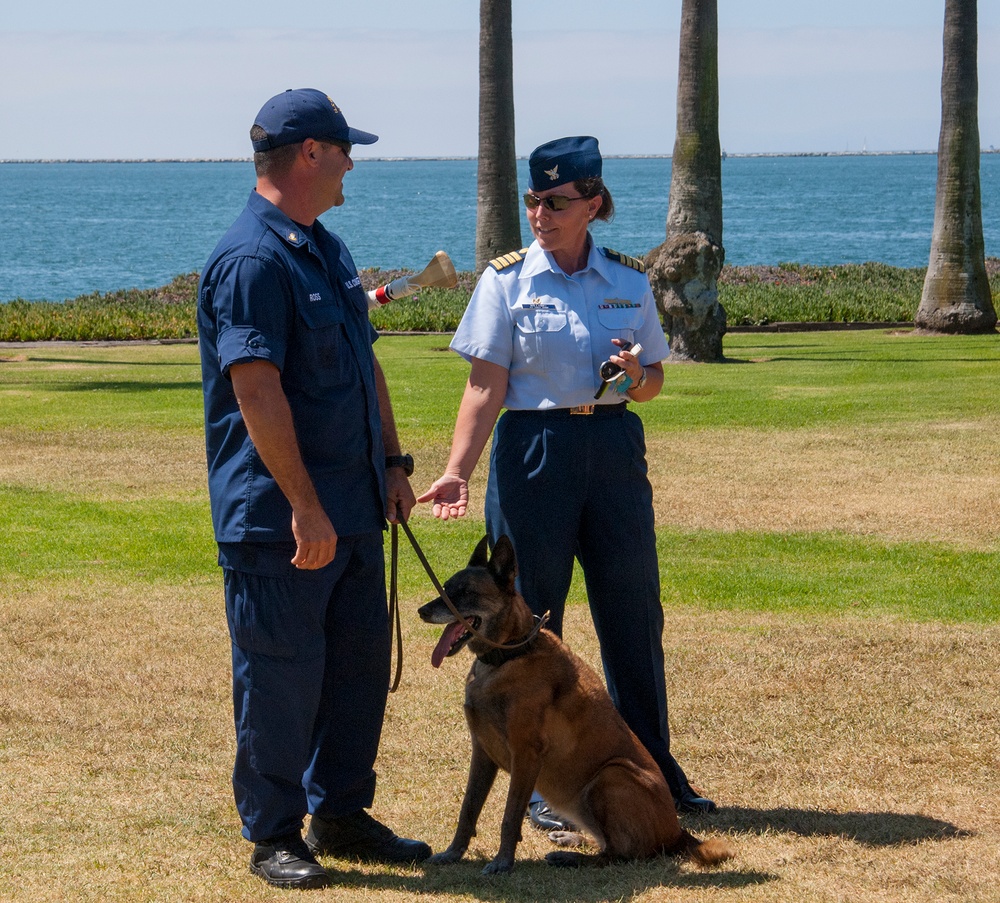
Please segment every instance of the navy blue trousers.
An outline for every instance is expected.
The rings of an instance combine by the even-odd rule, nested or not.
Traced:
[[[506,411],[499,420],[494,433],[486,500],[486,526],[492,544],[505,533],[513,542],[518,564],[518,588],[535,615],[550,611],[549,629],[562,636],[563,616],[575,559],[581,564],[609,693],[620,714],[660,766],[675,798],[688,788],[687,778],[671,755],[662,638],[664,624],[655,537],[652,491],[647,475],[643,421],[624,405],[590,415],[572,415],[567,412]]]
[[[374,767],[384,716],[390,673],[390,637],[386,602],[383,536],[378,533],[339,538],[335,560],[319,571],[300,571],[290,566],[280,574],[224,569],[227,615],[232,643],[234,715],[238,743],[232,784],[245,838],[255,842],[301,829],[306,812],[333,818],[372,805],[376,780]],[[295,550],[280,552],[286,561]]]

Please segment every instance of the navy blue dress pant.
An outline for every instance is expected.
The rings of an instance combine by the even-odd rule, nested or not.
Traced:
[[[567,411],[506,411],[499,419],[494,433],[486,500],[486,526],[492,545],[504,533],[512,540],[518,563],[518,588],[535,615],[551,612],[548,627],[560,636],[575,558],[582,568],[609,694],[621,715],[659,765],[676,799],[688,788],[687,778],[670,753],[662,632],[664,626],[655,535],[652,491],[647,475],[643,421],[624,405],[598,407],[592,415],[571,414]]]
[[[374,766],[383,722],[390,675],[390,636],[387,613],[382,533],[339,538],[335,559],[323,569],[303,572],[290,566],[281,574],[224,569],[227,615],[232,643],[234,715],[238,741],[232,784],[245,838],[254,842],[300,830],[307,812],[333,818],[372,805],[376,780]],[[295,550],[281,552],[286,561]]]

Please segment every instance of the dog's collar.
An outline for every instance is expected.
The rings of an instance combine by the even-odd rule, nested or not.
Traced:
[[[540,631],[548,621],[548,612],[544,617],[534,616],[535,624],[529,633],[514,643],[506,644],[501,648],[495,648],[476,656],[479,661],[494,667],[499,667],[508,662],[529,653],[532,649]]]

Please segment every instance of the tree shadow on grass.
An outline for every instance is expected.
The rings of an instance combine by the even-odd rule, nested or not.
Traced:
[[[60,392],[76,392],[87,393],[99,391],[133,394],[155,392],[166,390],[178,390],[182,391],[201,390],[203,384],[199,381],[156,382],[131,380],[111,381],[104,380],[78,383],[61,383],[51,382],[46,387],[49,391]]]
[[[971,832],[965,831],[950,823],[922,815],[888,812],[841,812],[785,808],[755,809],[734,807],[721,809],[704,820],[704,824],[718,831],[758,834],[772,831],[796,834],[803,836],[821,836],[840,837],[875,847],[913,844],[923,840],[948,839],[971,836]]]
[[[197,362],[186,360],[145,360],[140,358],[128,360],[110,360],[103,358],[97,358],[47,357],[39,355],[31,355],[28,359],[32,363],[59,365],[77,365],[83,368],[111,368],[134,367],[153,368],[179,368],[196,366]],[[171,343],[163,341],[154,343],[161,346]]]

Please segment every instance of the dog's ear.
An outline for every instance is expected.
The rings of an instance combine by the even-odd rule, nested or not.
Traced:
[[[487,567],[488,563],[488,537],[484,536],[475,549],[469,562],[469,567]]]
[[[493,554],[489,564],[489,569],[493,575],[498,585],[513,593],[517,569],[516,559],[512,543],[506,535],[502,535],[498,540],[493,550]]]

